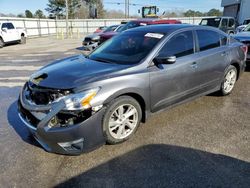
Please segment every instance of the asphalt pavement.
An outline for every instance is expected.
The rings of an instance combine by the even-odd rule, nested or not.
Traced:
[[[0,50],[0,187],[25,187],[105,187],[109,188],[124,187],[244,187],[250,188],[250,68],[246,71],[238,82],[232,94],[226,97],[221,97],[214,95],[205,96],[188,103],[176,107],[167,111],[156,114],[149,119],[147,123],[141,125],[133,138],[127,142],[117,145],[105,145],[94,151],[77,156],[66,156],[45,152],[29,134],[27,129],[18,118],[16,103],[21,87],[31,74],[42,66],[49,64],[55,60],[81,53],[81,39],[72,39],[60,40],[53,38],[39,38],[28,40],[26,45],[9,45]]]

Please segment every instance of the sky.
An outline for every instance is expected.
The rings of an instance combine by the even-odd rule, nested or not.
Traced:
[[[130,13],[133,14],[137,14],[138,9],[142,8],[141,7],[140,5],[155,5],[159,7],[161,13],[165,11],[179,10],[184,11],[189,9],[198,10],[202,12],[205,12],[213,8],[220,9],[222,10],[221,5],[221,0],[167,0],[130,0],[130,4],[140,4],[136,6],[131,5],[130,7]],[[27,9],[32,10],[30,11],[34,12],[38,9],[41,9],[47,16],[47,12],[44,10],[46,7],[47,2],[48,4],[48,0],[0,0],[0,13],[8,14],[9,13],[17,14],[22,13]],[[124,10],[124,4],[119,5],[113,3],[124,3],[125,0],[103,0],[104,5],[105,9],[109,9]]]

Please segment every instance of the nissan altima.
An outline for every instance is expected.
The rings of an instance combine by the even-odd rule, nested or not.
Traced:
[[[187,25],[169,25],[155,25],[136,28],[124,32],[117,36],[110,39],[87,56],[79,55],[57,61],[45,67],[34,73],[22,89],[18,102],[18,113],[20,118],[44,149],[51,152],[74,155],[91,150],[106,143],[111,144],[116,144],[126,141],[134,135],[141,122],[145,122],[151,114],[217,91],[223,96],[228,95],[232,92],[236,82],[245,68],[245,61],[248,47],[215,28]]]

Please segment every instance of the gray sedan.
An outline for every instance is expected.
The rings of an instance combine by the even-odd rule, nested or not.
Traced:
[[[86,57],[82,55],[76,56],[52,63],[33,74],[22,90],[19,101],[19,116],[38,142],[48,151],[64,154],[79,154],[93,149],[105,143],[116,144],[126,141],[134,135],[141,122],[145,122],[151,114],[213,92],[218,92],[223,96],[228,95],[232,92],[236,82],[245,68],[246,49],[245,45],[229,37],[223,32],[215,28],[187,25],[170,25],[156,25],[141,27],[125,31],[109,40]]]

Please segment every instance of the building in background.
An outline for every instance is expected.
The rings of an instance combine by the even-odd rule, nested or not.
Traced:
[[[239,23],[240,24],[241,24],[245,21],[243,20],[250,18],[250,0],[222,0],[221,6],[224,7],[223,15],[226,16],[231,16],[236,18]]]

